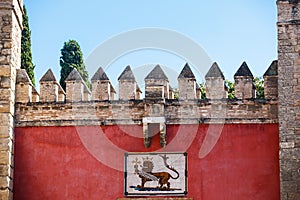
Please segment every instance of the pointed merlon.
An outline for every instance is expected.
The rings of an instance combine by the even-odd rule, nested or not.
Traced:
[[[277,76],[278,74],[278,61],[276,60],[274,60],[271,64],[270,66],[265,73],[264,76]]]
[[[217,63],[215,61],[207,73],[205,77],[206,78],[213,78],[211,77],[215,78],[220,77],[224,79],[225,81],[225,78]]]
[[[25,69],[17,69],[16,83],[28,83],[32,84],[30,79],[28,75],[29,74],[27,74]]]
[[[39,82],[53,82],[51,81],[57,82],[57,81],[51,69],[48,69],[48,70],[43,76],[40,80]]]
[[[77,70],[78,69],[74,68],[73,69],[66,79],[65,81],[73,81],[78,80],[83,81],[82,77],[81,76]]]
[[[101,66],[94,75],[91,80],[93,81],[102,80],[102,81],[109,80],[108,76],[106,74],[102,68]]]
[[[152,71],[146,76],[145,80],[149,80],[153,79],[160,80],[168,80],[168,78],[160,66],[161,65],[156,65]]]
[[[118,79],[119,80],[130,80],[135,81],[135,78],[130,66],[128,65],[121,74]]]
[[[178,77],[179,78],[188,78],[195,79],[195,77],[189,65],[188,64],[187,62],[184,67]]]
[[[234,77],[241,76],[246,76],[253,77],[253,75],[250,70],[246,62],[244,61],[240,67],[235,74]]]

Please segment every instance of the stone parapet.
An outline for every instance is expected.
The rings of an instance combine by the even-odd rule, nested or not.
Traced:
[[[114,96],[116,92],[104,70],[100,67],[91,79],[92,85],[92,92],[85,84],[79,72],[75,69],[70,73],[66,80],[66,93],[57,81],[50,68],[40,80],[40,96],[33,86],[32,91],[32,101],[48,102],[81,101],[97,101],[114,100]],[[168,78],[159,65],[156,65],[152,71],[145,77],[145,99],[151,100],[164,99],[174,99],[176,94],[176,98],[182,100],[193,100],[203,98],[201,94],[202,92],[192,71],[189,65],[186,64],[178,77],[178,89],[173,89],[169,84]],[[227,99],[227,88],[225,84],[225,78],[217,63],[214,63],[208,72],[205,77],[206,81],[205,85],[206,99]],[[255,88],[252,74],[245,61],[234,76],[235,82],[235,98],[240,99],[248,99],[255,98]],[[142,92],[136,81],[130,66],[127,66],[118,79],[119,85],[118,89],[119,100],[140,100]],[[266,99],[277,99],[278,92],[277,81],[277,69],[277,61],[273,61],[271,65],[264,75],[265,84],[264,87]],[[26,104],[26,99],[21,100]],[[10,72],[4,70],[5,73]],[[24,92],[22,89],[18,91]],[[27,101],[30,102],[31,98]],[[24,96],[22,94],[18,96]]]
[[[196,99],[197,97],[197,92],[196,79],[191,69],[188,64],[187,62],[186,64],[181,72],[178,77],[178,88],[179,93],[178,95],[179,99]]]
[[[276,60],[272,62],[272,63],[268,69],[265,73],[263,77],[264,81],[264,95],[266,99],[277,99],[278,97],[278,61]]]
[[[225,79],[225,78],[221,70],[216,62],[211,66],[211,67],[205,77],[206,83],[206,97],[209,99],[216,99],[227,98],[227,95],[224,81]]]
[[[240,99],[255,98],[255,87],[253,81],[253,76],[245,61],[243,63],[236,73],[235,72],[234,79],[235,84],[234,87],[234,94],[236,98]]]
[[[191,100],[187,101],[171,100],[156,102],[150,102],[146,100],[135,100],[125,101],[118,100],[114,101],[93,101],[60,103],[56,102],[34,103],[16,103],[16,127],[33,126],[66,126],[89,125],[135,124],[142,124],[143,118],[151,116],[160,117],[165,117],[167,124],[185,124],[218,123],[272,123],[278,123],[277,114],[277,101],[269,100],[249,100],[245,101],[237,100]]]

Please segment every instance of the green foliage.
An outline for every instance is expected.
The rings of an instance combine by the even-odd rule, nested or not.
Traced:
[[[225,82],[226,87],[227,85],[228,93],[228,98],[230,99],[234,99],[235,98],[234,87],[234,82],[227,80]]]
[[[21,68],[26,70],[27,73],[33,85],[35,85],[34,70],[35,66],[34,66],[32,61],[31,42],[31,32],[29,26],[27,12],[27,11],[24,5],[23,10],[24,8],[23,19],[22,25],[23,25],[21,40]]]
[[[260,99],[264,99],[264,80],[260,77],[255,77],[253,80],[253,82],[256,88],[256,98]],[[235,86],[233,81],[225,80],[225,85],[227,86],[228,90],[228,98],[230,99],[234,99],[235,97],[235,93],[234,88]],[[203,82],[198,84],[201,90],[201,99],[206,99],[206,90],[205,83]]]
[[[179,94],[178,89],[174,89],[174,99],[179,99]]]
[[[260,77],[255,77],[253,81],[256,88],[256,98],[260,99],[264,99],[264,80]],[[228,97],[229,99],[233,99],[235,98],[234,87],[234,82],[232,81],[226,80],[225,83],[228,89]],[[200,83],[201,93],[201,99],[205,99],[206,98],[206,94],[205,85],[204,83]]]
[[[253,81],[254,81],[254,84],[256,88],[256,98],[260,99],[264,99],[264,81],[262,77],[255,77]]]
[[[199,84],[199,86],[201,90],[201,99],[206,99],[206,90],[205,83],[203,82]]]
[[[67,42],[65,42],[63,47],[61,50],[60,64],[61,68],[60,84],[65,91],[66,87],[65,80],[70,73],[73,69],[74,68],[76,68],[85,82],[90,89],[91,85],[88,79],[88,73],[85,67],[83,59],[83,55],[80,47],[78,43],[74,40],[70,40]]]

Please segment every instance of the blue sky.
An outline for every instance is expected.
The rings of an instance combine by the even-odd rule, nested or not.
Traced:
[[[35,73],[36,81],[38,81],[48,68],[52,68],[58,80],[60,71],[59,61],[60,51],[64,42],[70,39],[75,39],[80,45],[86,59],[100,44],[121,33],[142,28],[157,28],[171,30],[187,37],[203,48],[212,61],[217,61],[226,78],[233,81],[233,76],[243,61],[247,62],[254,76],[262,76],[272,61],[277,58],[276,7],[275,0],[253,0],[249,1],[241,0],[228,0],[214,1],[192,0],[117,0],[103,1],[89,0],[85,1],[79,0],[54,0],[50,1],[30,0],[24,0],[27,9],[32,36],[33,61],[36,66]],[[179,73],[185,62],[190,62],[177,55],[157,49],[139,49],[116,58],[107,66],[103,66],[114,85],[122,70],[129,64],[135,69],[157,63],[167,67]],[[142,78],[148,74],[146,69],[135,75]],[[88,66],[90,78],[95,71],[95,67]],[[192,66],[193,71],[204,66]],[[202,82],[203,75],[198,82]]]

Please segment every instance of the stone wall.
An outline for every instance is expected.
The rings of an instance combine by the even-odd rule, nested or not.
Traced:
[[[131,99],[135,99],[136,95],[136,83],[135,81],[127,80],[119,80],[119,99],[126,100]]]
[[[195,80],[187,79],[178,79],[178,85],[179,93],[178,95],[180,99],[196,99],[196,82]]]
[[[99,81],[93,81],[92,84],[93,91],[92,98],[94,100],[108,100],[112,99],[110,97],[111,92],[110,91],[110,82],[108,81],[103,81],[97,80]],[[104,96],[98,94],[108,94]]]
[[[143,118],[149,117],[165,117],[166,124],[190,124],[213,123],[235,123],[239,124],[244,123],[256,124],[265,123],[278,123],[277,116],[277,100],[190,100],[186,101],[172,100],[163,101],[159,103],[149,102],[142,100],[132,100],[128,101],[116,100],[114,101],[99,101],[69,102],[65,103],[56,102],[18,103],[16,105],[16,126],[20,127],[29,126],[58,126],[81,125],[95,125],[126,124],[142,124]]]
[[[53,102],[58,101],[58,84],[57,84],[54,82],[42,82],[44,83],[40,83],[40,101],[45,102]]]
[[[14,113],[15,94],[16,70],[20,68],[21,50],[21,40],[22,18],[22,14],[23,4],[22,0],[2,0],[0,3],[0,199],[12,199],[13,197],[12,193],[13,167],[13,161],[14,123],[14,119],[15,111]]]
[[[298,0],[277,0],[278,10],[278,78],[279,112],[280,145],[280,165],[281,187],[281,200],[291,200],[300,199],[300,120],[300,55],[299,57],[300,49],[300,4]]]

